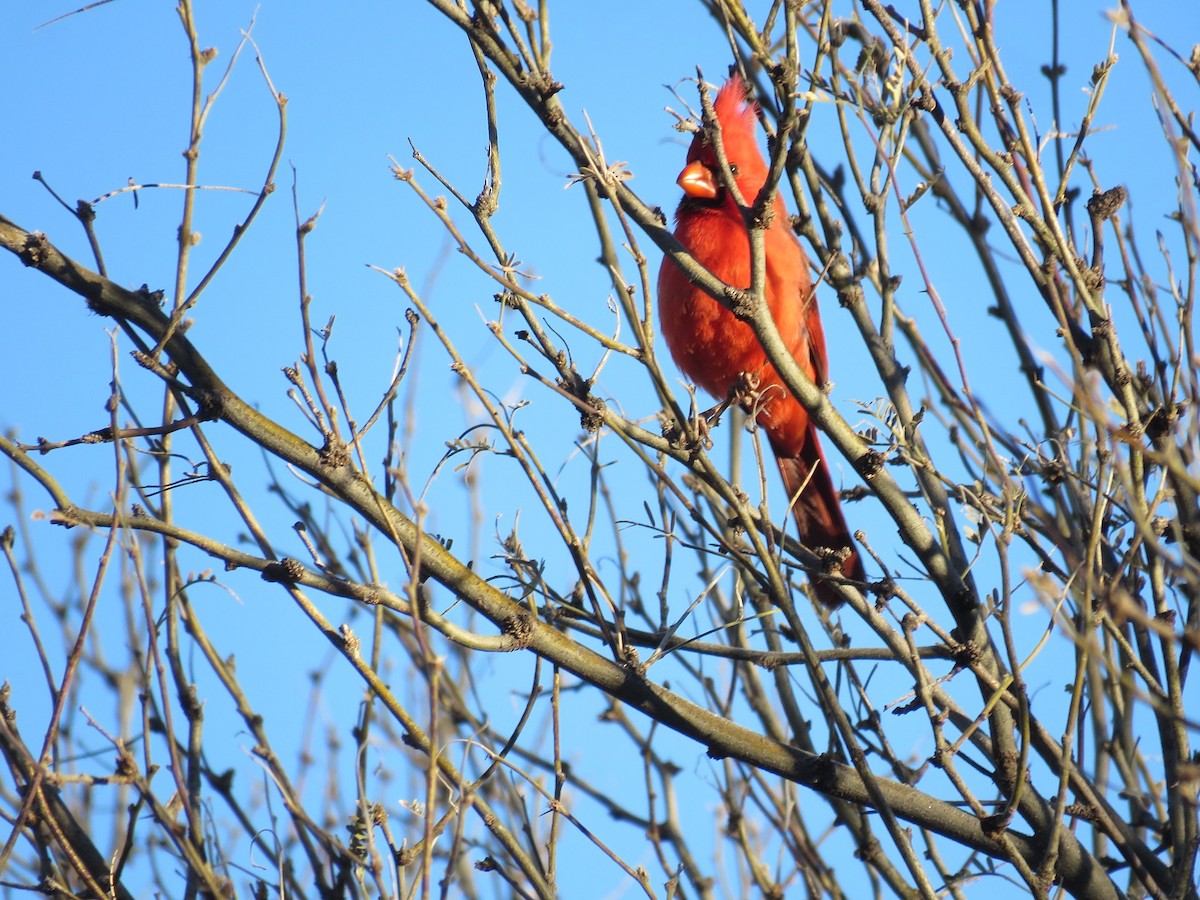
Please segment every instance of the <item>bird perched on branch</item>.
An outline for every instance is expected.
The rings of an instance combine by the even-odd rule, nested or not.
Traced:
[[[827,461],[822,451],[815,424],[778,375],[749,325],[695,284],[668,256],[662,263],[658,281],[658,300],[662,331],[676,363],[689,378],[720,400],[736,391],[767,436],[776,458],[802,540],[810,549],[835,551],[829,558],[841,557],[840,572],[851,579],[865,580],[862,563],[852,543]],[[735,288],[751,288],[751,249],[743,214],[731,192],[723,186],[711,127],[695,136],[677,182],[685,193],[676,213],[676,237],[710,273]],[[777,194],[763,236],[765,252],[765,300],[784,343],[803,371],[819,386],[827,381],[827,350],[807,259],[791,228],[783,199]],[[756,106],[747,101],[745,84],[736,74],[721,88],[713,104],[722,144],[734,181],[746,204],[752,204],[768,178],[768,167],[756,144]],[[830,583],[815,580],[816,597],[829,608],[841,602]]]

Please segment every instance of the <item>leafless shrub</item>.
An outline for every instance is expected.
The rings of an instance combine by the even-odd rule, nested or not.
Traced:
[[[1035,109],[996,45],[994,15],[1028,17],[1028,29],[1057,27],[1056,12],[970,2],[913,7],[912,21],[880,3],[776,3],[756,22],[737,3],[701,2],[757,95],[765,129],[788,149],[780,184],[822,279],[825,308],[857,325],[879,399],[837,407],[778,351],[769,321],[754,324],[777,366],[822,427],[849,485],[845,496],[877,581],[835,584],[846,604],[834,615],[808,601],[821,562],[775,525],[785,520],[754,432],[704,420],[654,343],[653,282],[662,252],[679,253],[662,211],[644,204],[592,129],[564,108],[550,63],[549,4],[429,0],[475,54],[492,141],[483,186],[456,184],[420,152],[394,165],[398,186],[488,281],[489,329],[503,367],[478,365],[455,348],[467,325],[389,260],[379,265],[409,309],[390,386],[366,399],[343,385],[333,324],[313,326],[306,246],[318,218],[295,211],[304,346],[284,377],[305,424],[300,433],[231,388],[206,341],[189,339],[189,318],[266,203],[276,203],[287,103],[262,70],[279,110],[279,143],[243,218],[204,272],[191,249],[204,119],[233,67],[213,76],[187,0],[179,5],[195,77],[175,283],[162,295],[109,280],[88,203],[75,209],[94,250],[89,265],[65,257],[48,236],[0,218],[0,244],[35,273],[5,275],[10,285],[45,275],[115,325],[108,425],[68,441],[0,440],[12,468],[12,522],[0,542],[10,570],[8,646],[38,665],[0,698],[0,744],[8,770],[0,798],[9,833],[0,858],[3,883],[64,895],[587,896],[626,877],[650,896],[967,896],[972,881],[1003,879],[1039,895],[1196,897],[1197,690],[1187,677],[1200,644],[1197,384],[1192,320],[1198,249],[1195,107],[1198,54],[1142,30],[1128,4],[1111,13],[1125,59],[1148,76],[1160,131],[1137,136],[1175,164],[1154,174],[1179,201],[1158,233],[1131,222],[1122,174],[1092,160],[1093,129],[1128,112],[1103,105],[1117,55],[1101,49],[1083,118],[1067,126],[1058,56],[1044,68],[1053,109]],[[540,247],[512,245],[494,216],[502,193],[497,93],[519,96],[575,163],[575,198],[588,207],[613,299],[585,310],[523,276]],[[423,332],[425,361],[450,362],[479,425],[437,437],[448,449],[432,472],[412,463],[413,441],[432,441],[432,422],[413,433],[412,347]],[[255,641],[298,641],[299,620],[330,648],[286,673],[245,672]],[[290,599],[279,633],[246,635],[245,607],[213,610],[213,587],[263,603]],[[104,496],[84,498],[61,479],[70,451],[109,475]],[[460,537],[429,533],[431,503],[463,504]],[[955,330],[987,313],[989,353],[973,356]],[[225,464],[233,442],[260,449],[267,466],[246,474]],[[538,415],[505,397],[497,370],[526,381]],[[525,498],[519,508],[494,508],[488,479],[503,479]],[[965,247],[978,274],[969,285],[942,280]],[[75,578],[47,577],[45,553],[69,552]],[[816,127],[843,140],[815,156],[804,139]],[[282,708],[302,711],[302,737],[277,725]],[[628,396],[605,393],[603,372],[619,371]],[[53,532],[28,515],[48,501]],[[654,391],[661,416],[638,419]],[[922,283],[900,283],[911,259]]]

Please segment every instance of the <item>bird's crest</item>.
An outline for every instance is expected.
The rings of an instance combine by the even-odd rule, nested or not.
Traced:
[[[757,105],[747,100],[746,87],[740,75],[734,74],[727,81],[717,94],[714,103],[714,111],[724,133],[728,131],[748,135],[753,135],[756,122]]]
[[[767,173],[767,167],[758,148],[756,134],[758,105],[748,100],[745,82],[735,73],[721,88],[714,101],[714,111],[721,130],[721,139],[727,157],[740,173],[737,177],[742,191],[753,196],[762,185]],[[688,160],[699,158],[715,170],[717,165],[710,135],[702,135],[694,142]]]

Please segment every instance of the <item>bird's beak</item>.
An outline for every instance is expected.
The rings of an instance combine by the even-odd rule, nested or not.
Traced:
[[[715,199],[719,193],[719,186],[712,171],[698,160],[690,163],[682,170],[677,179],[677,183],[688,197],[709,200]]]

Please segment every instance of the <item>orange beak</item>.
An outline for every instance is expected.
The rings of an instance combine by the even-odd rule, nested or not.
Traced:
[[[698,160],[690,163],[682,170],[677,179],[677,183],[688,197],[709,200],[715,199],[719,193],[719,186],[712,171]]]

